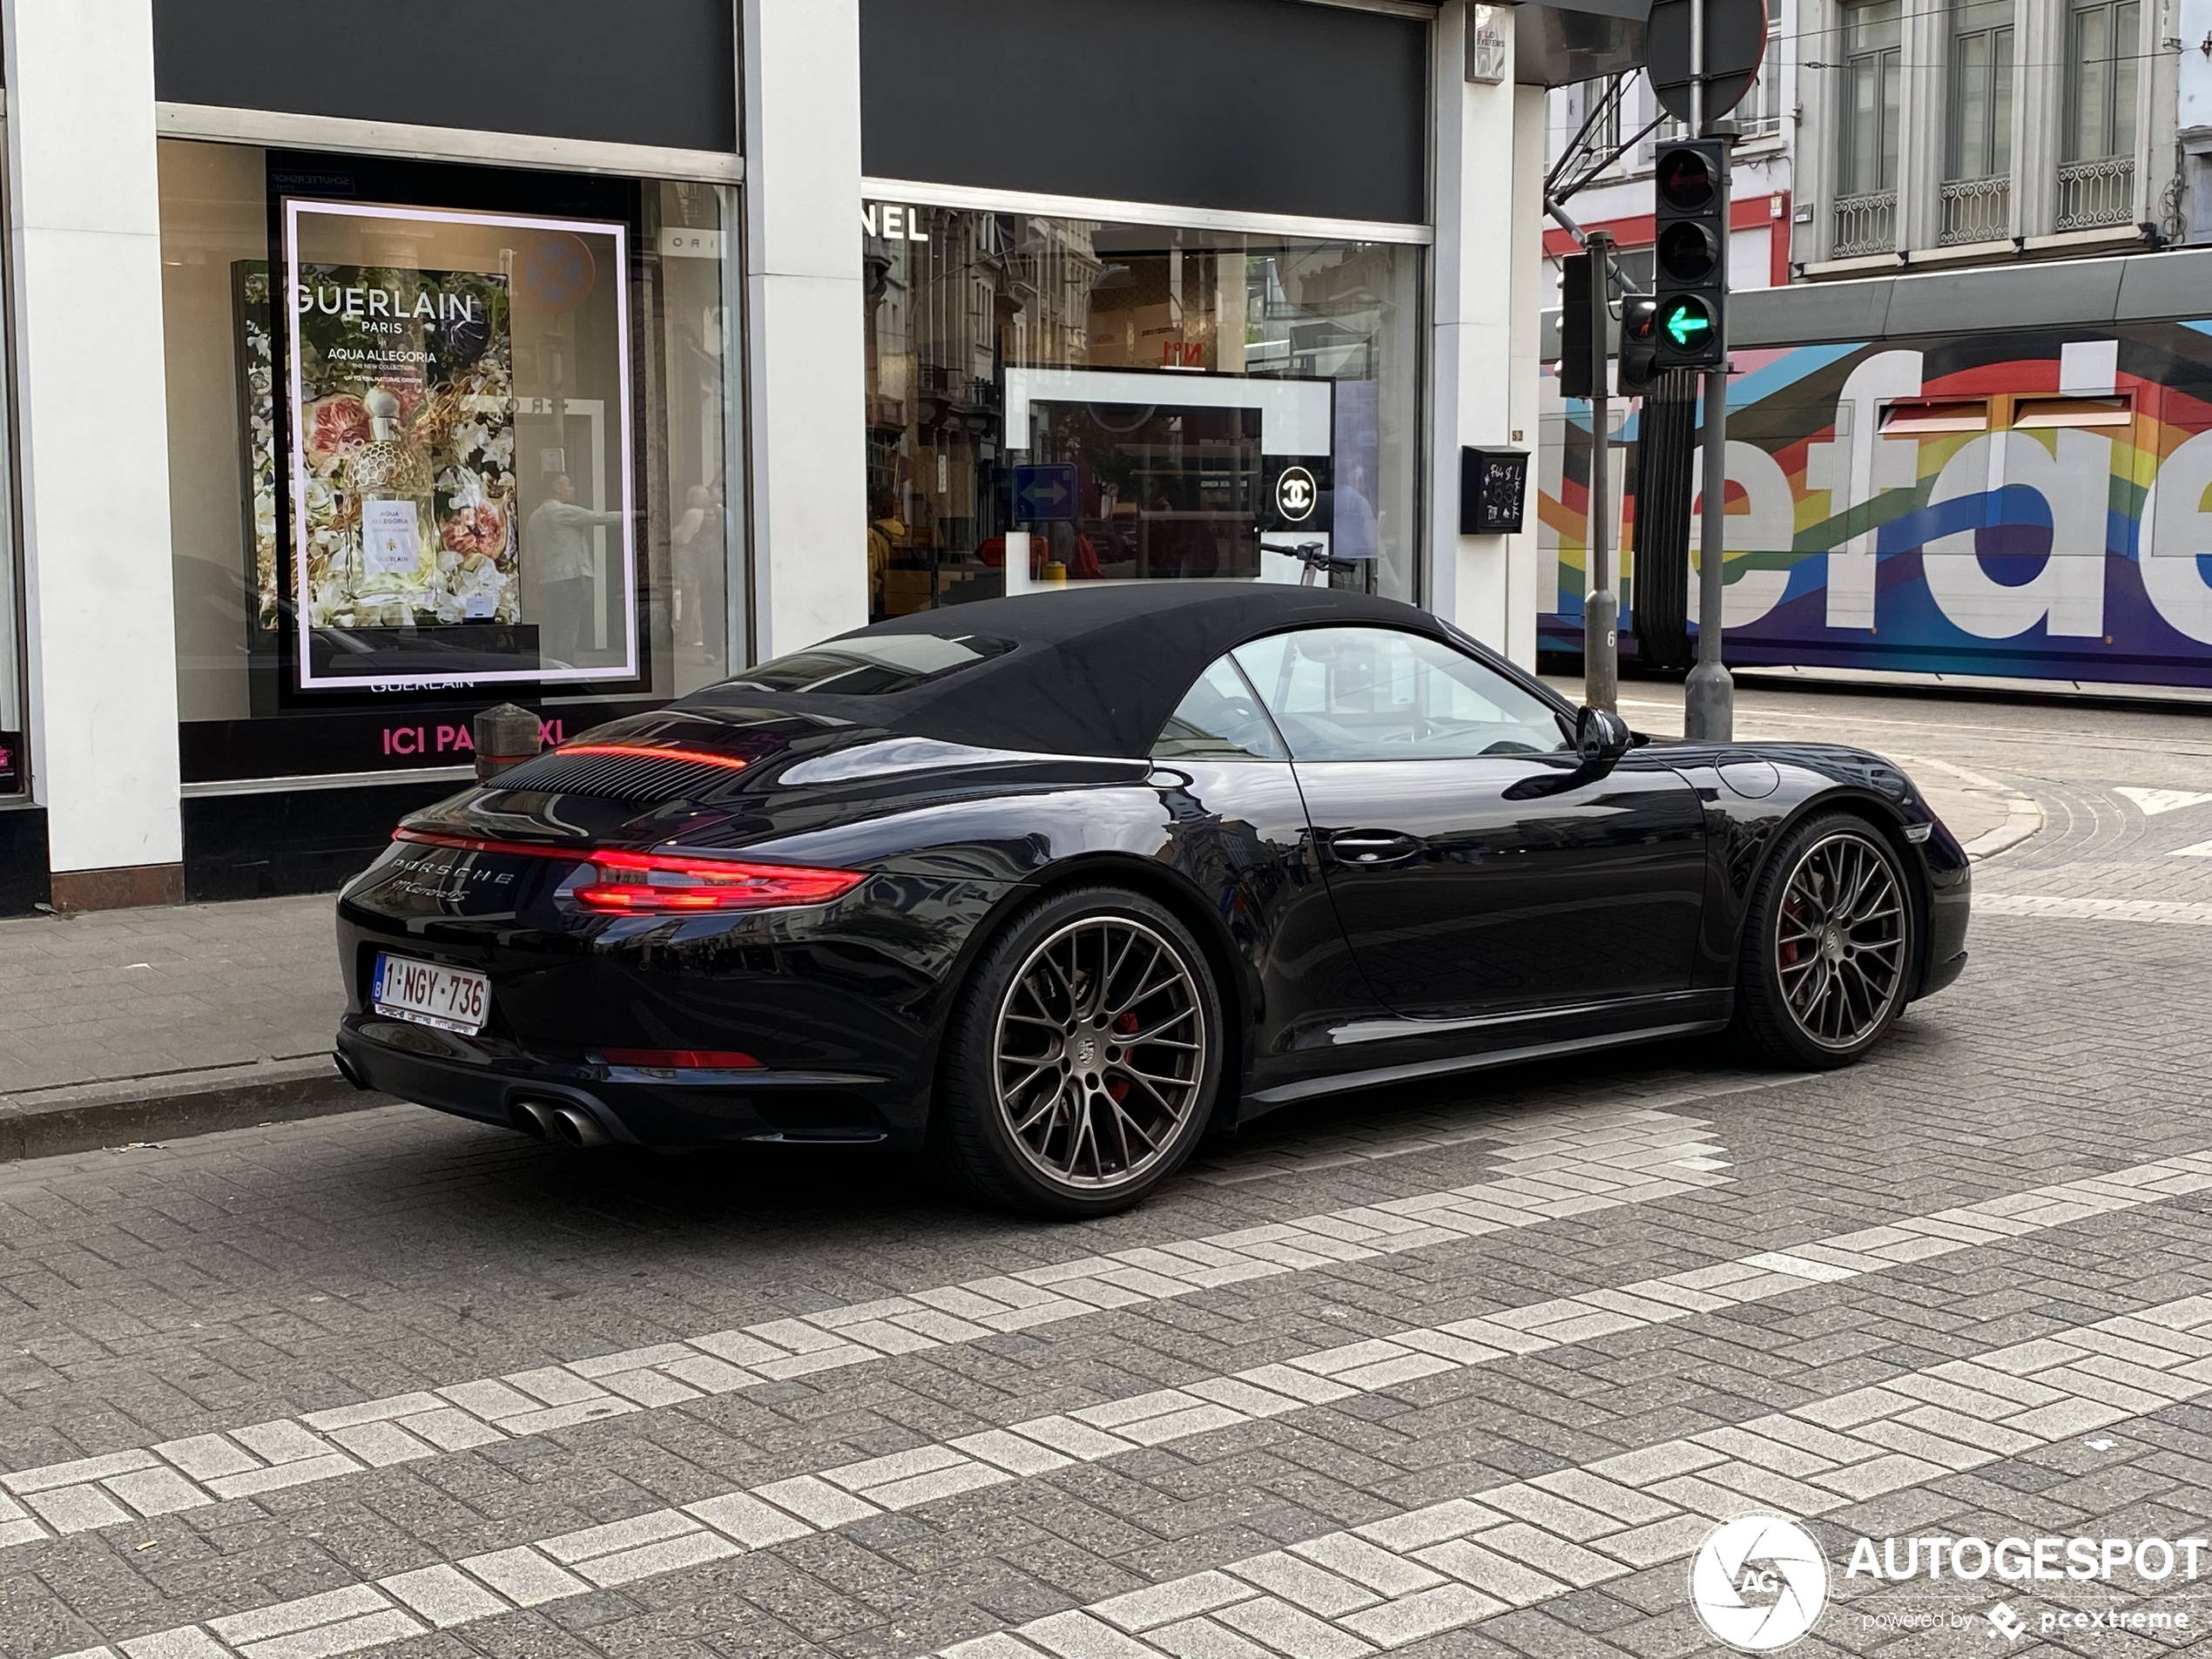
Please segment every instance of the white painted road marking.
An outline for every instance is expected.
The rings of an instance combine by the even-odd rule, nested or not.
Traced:
[[[2199,792],[2165,788],[2119,786],[2113,792],[2135,805],[2146,816],[2155,816],[2212,801],[2212,792]]]
[[[2212,1154],[2197,1152],[1628,1285],[1354,1344],[836,1467],[125,1642],[127,1659],[276,1659],[280,1654],[350,1652],[676,1570],[955,1494],[1381,1389],[1432,1373],[1565,1346],[1892,1268],[2212,1188]],[[1304,1564],[1345,1574],[1373,1592],[1346,1626],[1378,1646],[1391,1630],[1426,1634],[1440,1608],[1463,1623],[1507,1606],[1493,1594],[1503,1578],[1557,1594],[1589,1558],[1606,1577],[1694,1547],[1718,1503],[1784,1502],[1785,1488],[1806,1514],[2085,1431],[2212,1389],[2212,1340],[2161,1336],[2212,1324],[2212,1298],[2198,1297],[1945,1366],[1680,1441],[1420,1511],[1459,1527],[1411,1540],[1402,1518],[1257,1558],[1285,1588]],[[1165,1603],[1221,1575],[1206,1573],[1100,1605],[1125,1610]],[[1060,1645],[1056,1622],[1093,1616],[1065,1613],[1022,1629],[1048,1652],[1071,1656],[1099,1649]],[[1532,1515],[1556,1526],[1561,1510],[1615,1524],[1579,1528],[1572,1544],[1526,1524]],[[1447,1564],[1410,1551],[1475,1538]],[[1036,1653],[1036,1647],[958,1648],[964,1659]],[[1608,1502],[1570,1483],[1575,1474],[1617,1496]],[[114,1649],[98,1647],[67,1659],[115,1659]],[[1613,1561],[1581,1547],[1605,1536]],[[1740,1466],[1735,1484],[1712,1470]]]
[[[1975,894],[1973,907],[1979,914],[2055,919],[2119,921],[2212,927],[2212,902],[2090,898],[1996,893]]]
[[[0,1478],[0,1548],[207,1505],[806,1375],[1257,1278],[1382,1257],[1730,1183],[1724,1154],[1704,1122],[1650,1109],[1531,1114],[1497,1131],[1504,1174],[1482,1183],[1189,1240],[1163,1243],[658,1345],[24,1470]]]
[[[1717,1521],[1763,1508],[1804,1519],[2072,1438],[2086,1428],[2148,1413],[2212,1392],[2212,1298],[2193,1297],[1940,1366],[1707,1433],[1648,1447],[1526,1481],[1514,1481],[1046,1617],[945,1649],[945,1659],[1027,1659],[1244,1652],[1238,1635],[1299,1631],[1305,1645],[1271,1642],[1284,1650],[1347,1658],[1399,1647],[1693,1554]]]

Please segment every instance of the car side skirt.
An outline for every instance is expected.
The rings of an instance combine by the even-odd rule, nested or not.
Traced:
[[[1445,1054],[1305,1078],[1246,1094],[1238,1116],[1241,1123],[1284,1105],[1323,1096],[1717,1031],[1730,1023],[1735,995],[1731,988],[1667,995],[1611,1006],[1604,1028],[1464,1052]],[[1532,1038],[1550,1020],[1575,1017],[1588,1022],[1595,1011],[1585,1005],[1521,1016],[1516,1022],[1528,1028]],[[1457,1035],[1463,1045],[1470,1026],[1487,1026],[1491,1022],[1441,1022],[1420,1046],[1432,1047]]]

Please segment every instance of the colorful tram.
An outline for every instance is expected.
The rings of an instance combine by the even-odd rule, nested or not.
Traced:
[[[2212,249],[1803,285],[1732,295],[1727,460],[1725,651],[1730,664],[2087,689],[2212,688]],[[1588,401],[1562,399],[1548,363],[1539,489],[1538,648],[1548,657],[1580,656],[1592,421]],[[1622,609],[1622,660],[1634,664],[1635,405],[1615,398],[1609,406]]]

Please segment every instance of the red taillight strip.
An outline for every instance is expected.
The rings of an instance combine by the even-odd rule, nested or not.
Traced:
[[[862,873],[816,867],[796,867],[703,860],[677,855],[610,851],[594,854],[591,861],[603,874],[638,878],[631,880],[603,880],[575,890],[573,898],[588,907],[616,913],[730,910],[822,904],[842,895],[864,880]]]
[[[742,759],[696,751],[632,745],[608,744],[571,744],[551,752],[556,755],[598,754],[676,760],[738,771],[745,769],[749,763]]]
[[[602,878],[567,890],[568,896],[588,909],[604,913],[640,914],[759,909],[824,904],[840,896],[865,880],[865,873],[819,867],[773,865],[704,858],[700,856],[597,848],[575,849],[486,840],[403,827],[395,831],[395,840],[470,852],[523,856],[590,866]]]

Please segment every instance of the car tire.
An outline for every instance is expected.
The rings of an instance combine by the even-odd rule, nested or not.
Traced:
[[[1887,839],[1865,819],[1830,812],[1811,818],[1785,834],[1755,885],[1740,944],[1735,1015],[1737,1033],[1766,1059],[1799,1069],[1824,1069],[1851,1064],[1880,1042],[1905,1004],[1919,948],[1919,921],[1904,865]]]
[[[1139,1203],[1179,1168],[1206,1130],[1220,1081],[1224,1043],[1220,995],[1211,967],[1188,930],[1163,905],[1125,888],[1088,885],[1048,894],[1016,914],[987,947],[959,994],[947,1030],[930,1130],[933,1152],[960,1181],[988,1201],[1030,1213],[1070,1219],[1113,1214]]]

